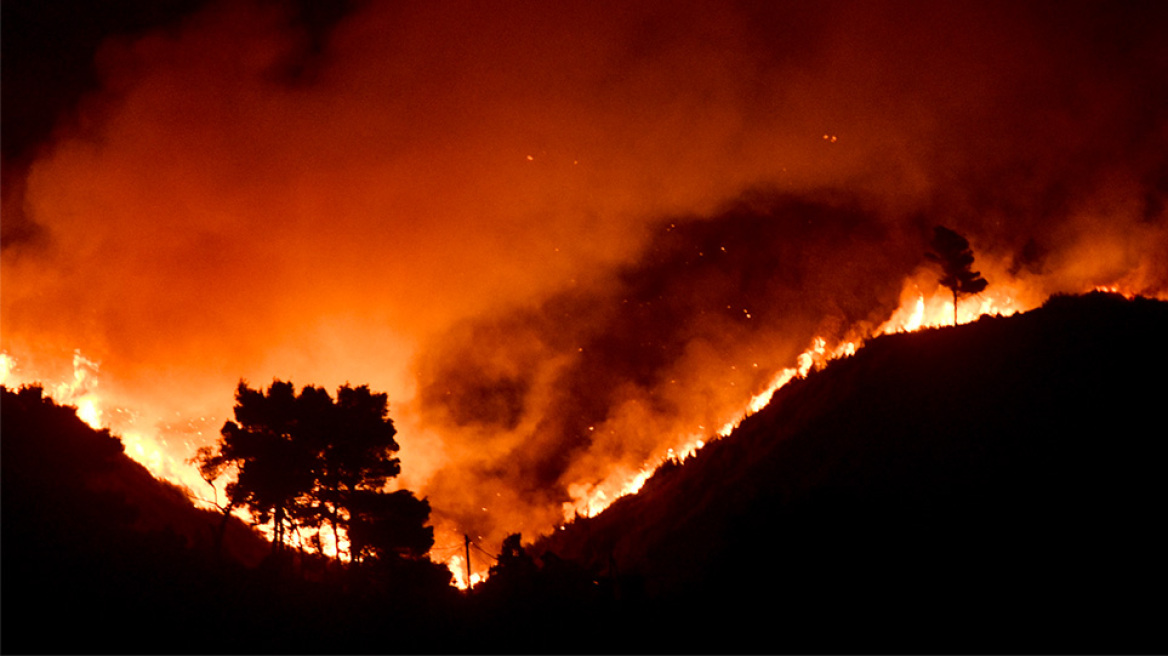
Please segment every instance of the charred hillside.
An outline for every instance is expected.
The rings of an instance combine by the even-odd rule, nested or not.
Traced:
[[[596,518],[579,520],[534,547],[591,568],[614,585],[616,596],[662,627],[685,620],[685,637],[674,648],[724,650],[725,641],[767,651],[910,650],[1139,651],[1166,646],[1153,632],[1156,595],[1166,581],[1163,555],[1168,549],[1161,532],[1168,490],[1162,470],[1168,445],[1163,432],[1168,358],[1168,303],[1091,293],[1081,297],[1055,297],[1038,310],[1007,318],[984,318],[970,325],[880,337],[854,355],[783,387],[766,408],[683,465],[662,468],[637,495],[622,499]]]

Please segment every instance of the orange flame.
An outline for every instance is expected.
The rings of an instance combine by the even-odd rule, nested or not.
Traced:
[[[763,409],[781,387],[836,359],[853,355],[868,337],[899,332],[909,332],[952,324],[953,310],[951,296],[941,287],[927,294],[911,279],[904,284],[900,304],[883,323],[866,334],[832,342],[819,335],[795,359],[795,365],[778,370],[765,387],[743,403],[715,431],[703,427],[665,442],[639,467],[616,467],[600,482],[579,481],[568,485],[567,491],[572,500],[561,505],[563,521],[596,516],[620,498],[637,493],[662,465],[669,461],[685,462],[709,443],[730,434],[745,418]],[[77,351],[73,351],[71,375],[62,380],[46,379],[34,371],[25,371],[20,360],[6,352],[0,353],[0,383],[10,386],[39,383],[57,403],[76,406],[79,417],[95,428],[109,428],[121,437],[129,456],[147,468],[154,476],[185,488],[194,504],[213,509],[217,500],[195,492],[208,486],[192,465],[172,456],[166,447],[167,437],[187,433],[205,441],[213,435],[214,417],[168,417],[119,406],[103,396],[100,384],[100,363]],[[1021,302],[1018,298],[1028,298],[1008,283],[997,285],[975,297],[961,300],[958,309],[959,323],[967,323],[987,314],[1007,316],[1036,307],[1039,301]],[[456,586],[464,590],[486,579],[486,571],[473,572],[467,583],[464,556],[457,554],[443,561],[451,571]],[[328,529],[319,531],[321,552],[345,560],[348,542],[342,532],[339,542]],[[309,534],[293,535],[294,546],[313,549]],[[1134,296],[1119,285],[1097,285],[1093,289]],[[451,526],[441,526],[438,535],[457,534]],[[247,520],[246,511],[239,510],[240,517]],[[154,430],[142,428],[153,424]]]
[[[796,357],[796,366],[781,369],[763,390],[753,395],[735,415],[713,434],[680,436],[675,443],[634,471],[618,470],[600,483],[580,483],[569,486],[568,491],[573,500],[563,505],[564,520],[569,521],[575,516],[592,517],[602,512],[619,498],[637,493],[664,462],[674,458],[683,461],[693,455],[709,442],[729,435],[744,419],[765,407],[777,391],[794,379],[804,377],[814,368],[819,368],[836,359],[853,355],[862,343],[862,338],[841,340],[829,346],[826,338],[817,335],[805,350]],[[908,281],[902,293],[900,305],[887,320],[866,337],[899,332],[909,332],[952,324],[953,304],[945,289],[939,288],[927,298],[914,281]],[[1020,304],[1011,284],[1004,284],[958,303],[958,323],[966,323],[985,315],[1008,316],[1037,306]]]

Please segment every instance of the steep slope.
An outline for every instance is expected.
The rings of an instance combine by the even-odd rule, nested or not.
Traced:
[[[1168,490],[1162,471],[1168,446],[1163,430],[1168,354],[1168,303],[1091,293],[1083,297],[1056,297],[1037,311],[1008,318],[985,318],[971,325],[877,338],[858,353],[781,389],[770,405],[682,466],[659,472],[638,495],[622,499],[595,519],[579,521],[534,547],[586,565],[615,581],[617,592],[659,626],[686,622],[678,648],[714,649],[750,638],[760,651],[1002,651],[1123,651],[1165,647],[1155,628],[1156,598],[1166,581],[1161,532]]]
[[[59,406],[34,387],[13,391],[3,387],[3,460],[5,511],[12,517],[25,521],[27,513],[40,527],[50,524],[43,504],[63,494],[103,500],[104,511],[112,515],[92,519],[141,533],[170,532],[190,547],[209,552],[214,549],[217,532],[222,528],[224,555],[248,566],[257,566],[269,550],[269,545],[260,535],[235,518],[222,527],[222,514],[193,506],[185,491],[170,483],[156,478],[143,466],[125,455],[120,439],[106,431],[95,431],[79,419],[71,406]],[[70,519],[77,518],[83,510],[70,508]],[[50,505],[48,511],[58,510]]]
[[[221,551],[216,543],[223,515],[194,508],[181,490],[158,480],[124,454],[122,442],[107,431],[95,431],[79,419],[73,407],[58,405],[33,386],[14,391],[1,387],[3,430],[3,628],[0,634],[3,653],[379,653],[444,648],[458,638],[458,593],[430,561],[377,563],[324,574],[301,561],[268,558],[272,545],[237,519],[231,518]]]
[[[87,428],[72,411],[30,392],[3,391],[4,651],[59,653],[385,653],[391,651],[489,653],[751,653],[1164,652],[1162,604],[1168,543],[1161,535],[1168,488],[1161,470],[1168,451],[1163,430],[1168,354],[1168,303],[1096,294],[1054,299],[1038,311],[1008,318],[988,318],[966,326],[877,338],[856,354],[781,389],[769,406],[683,464],[664,468],[636,495],[622,499],[596,518],[579,521],[527,550],[543,556],[538,576],[529,557],[499,554],[510,574],[497,574],[466,598],[427,597],[354,585],[328,586],[211,559],[197,544],[210,527],[195,520],[165,522],[168,492],[147,489],[113,437]]]
[[[231,593],[223,583],[258,564],[269,549],[264,539],[236,518],[224,525],[220,514],[195,508],[181,490],[150,475],[146,469],[125,455],[121,441],[107,431],[95,431],[79,419],[73,407],[58,405],[34,387],[13,391],[2,386],[3,574],[3,647],[11,652],[98,652],[112,648],[127,653],[205,644],[172,635],[162,639],[142,627],[178,626],[197,617],[210,621],[224,613],[221,600]],[[222,550],[216,549],[216,532],[223,531]]]

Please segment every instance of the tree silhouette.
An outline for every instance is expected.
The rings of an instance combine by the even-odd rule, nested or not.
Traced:
[[[528,555],[522,545],[522,537],[520,533],[507,535],[502,544],[502,549],[496,564],[490,567],[488,580],[529,581],[534,575],[537,569],[534,559]]]
[[[400,461],[392,455],[400,448],[394,439],[396,431],[388,414],[387,394],[372,393],[367,386],[340,386],[335,401],[324,389],[306,385],[298,395],[290,382],[274,381],[266,392],[250,388],[242,381],[236,390],[235,421],[226,421],[216,447],[202,447],[193,459],[209,484],[234,467],[237,479],[226,486],[228,510],[246,506],[258,523],[273,525],[273,553],[280,551],[291,532],[303,528],[321,529],[327,522],[339,546],[341,533],[357,529],[350,555],[380,557],[395,553],[423,556],[433,543],[432,530],[424,526],[429,517],[429,505],[405,490],[390,494],[382,492],[388,481],[400,473]]]
[[[316,417],[331,421],[312,430],[320,456],[320,465],[316,494],[320,515],[330,521],[335,537],[339,526],[346,526],[359,505],[367,515],[378,512],[396,512],[397,508],[387,503],[377,501],[368,494],[383,489],[388,481],[400,473],[400,460],[390,455],[400,449],[395,440],[396,430],[388,416],[387,394],[373,394],[366,385],[354,388],[347,385],[338,389],[336,404],[329,407],[330,399],[326,395],[314,402],[324,405]],[[429,509],[428,504],[419,526],[425,522]]]
[[[427,501],[417,499],[408,489],[388,493],[374,490],[358,490],[351,496],[349,504],[349,536],[353,561],[357,561],[372,557],[382,560],[398,557],[416,559],[426,554],[433,545],[433,528],[424,526],[429,517],[430,507]]]
[[[977,272],[971,270],[974,257],[968,241],[958,233],[942,226],[936,226],[930,246],[933,250],[924,254],[927,258],[941,265],[943,274],[939,283],[951,290],[954,302],[954,325],[957,325],[957,302],[961,296],[978,294],[986,288],[989,283]]]
[[[225,422],[216,449],[203,449],[195,456],[204,479],[213,480],[234,464],[237,471],[236,480],[226,486],[229,508],[247,507],[258,524],[273,524],[273,553],[278,552],[285,543],[288,529],[294,527],[296,518],[303,515],[315,482],[315,456],[298,419],[299,411],[307,404],[300,402],[291,383],[274,381],[267,391],[253,390],[241,381],[235,394],[234,421]]]

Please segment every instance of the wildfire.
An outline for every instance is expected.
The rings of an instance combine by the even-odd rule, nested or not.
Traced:
[[[198,507],[215,508],[215,502],[196,492],[206,489],[207,485],[194,469],[172,453],[167,444],[176,442],[179,449],[194,448],[192,439],[199,439],[216,419],[204,416],[197,418],[168,417],[138,409],[127,408],[106,394],[100,384],[101,363],[86,356],[79,350],[74,350],[71,365],[71,374],[65,377],[46,371],[26,369],[22,360],[6,352],[0,354],[0,384],[10,387],[38,385],[44,389],[44,393],[58,404],[75,407],[79,418],[94,429],[108,429],[121,439],[126,455],[145,467],[154,476],[186,489],[189,497]]]
[[[718,429],[710,431],[703,426],[665,443],[639,467],[617,467],[602,481],[577,481],[566,488],[571,500],[561,507],[565,523],[579,517],[594,517],[622,497],[637,493],[665,462],[685,462],[712,441],[728,436],[745,418],[763,409],[779,389],[836,359],[853,355],[867,337],[951,325],[954,314],[951,297],[940,287],[927,294],[918,283],[911,280],[905,284],[899,305],[885,322],[864,333],[833,341],[818,335],[795,359],[795,365],[779,370],[764,387],[727,416]],[[143,411],[119,406],[103,396],[100,384],[101,364],[76,350],[72,355],[71,374],[61,380],[47,380],[23,368],[20,360],[6,352],[0,354],[0,383],[10,386],[39,383],[56,402],[77,407],[78,416],[92,427],[112,429],[122,439],[127,454],[159,478],[186,488],[194,504],[214,509],[219,501],[214,494],[198,494],[194,490],[206,491],[207,484],[184,459],[173,457],[166,440],[185,433],[201,440],[205,432],[213,430],[215,417],[192,418],[151,416]],[[958,323],[967,323],[987,314],[1007,316],[1036,307],[1040,301],[1020,302],[1027,296],[1008,284],[1000,284],[975,297],[962,300],[958,308]],[[312,535],[293,535],[293,546],[345,559],[348,547],[347,537],[322,530]],[[445,560],[456,586],[465,590],[487,579],[486,571],[471,572],[468,582],[465,556],[457,554]],[[1131,295],[1116,285],[1094,286],[1094,290]],[[194,442],[184,439],[183,448],[193,451]],[[442,533],[456,534],[450,527],[442,527]],[[153,424],[153,431],[140,427]]]
[[[459,590],[467,590],[476,585],[486,580],[488,575],[484,572],[471,572],[468,585],[466,573],[466,562],[463,556],[455,555],[445,562],[453,577],[453,583]]]
[[[563,504],[564,520],[569,521],[576,516],[594,517],[620,498],[637,493],[662,464],[671,459],[682,461],[692,456],[709,442],[729,435],[747,417],[759,411],[769,403],[776,392],[792,380],[806,376],[813,369],[822,367],[832,360],[853,355],[867,337],[900,332],[909,332],[952,324],[953,303],[946,290],[939,288],[927,297],[916,282],[909,281],[902,292],[900,304],[888,320],[867,335],[840,340],[830,345],[826,337],[816,336],[808,347],[796,357],[796,366],[781,369],[763,390],[755,394],[714,433],[707,435],[692,434],[681,437],[676,444],[650,459],[644,466],[634,471],[619,470],[600,483],[577,483],[568,487],[573,501]],[[1017,300],[1019,296],[1011,285],[1004,284],[958,303],[958,323],[967,323],[985,315],[1007,316],[1036,307],[1039,303],[1024,305]]]
[[[179,415],[168,417],[162,414],[122,407],[101,392],[99,386],[100,363],[75,350],[72,359],[72,375],[58,382],[38,371],[25,371],[20,360],[6,352],[0,352],[0,384],[11,387],[39,385],[57,404],[76,407],[77,416],[94,429],[109,429],[122,440],[126,455],[146,468],[154,477],[171,483],[185,490],[192,503],[198,507],[218,510],[222,501],[219,488],[212,488],[186,459],[174,455],[169,443],[177,442],[176,449],[184,453],[191,452],[215,432],[218,419],[212,416],[186,417]],[[350,544],[342,528],[336,534],[326,529],[293,532],[289,540],[291,547],[348,561]],[[254,523],[246,508],[237,508],[232,512],[246,523]],[[256,525],[257,530],[269,540],[273,539],[272,526]],[[142,425],[152,425],[154,430],[142,429]]]
[[[35,383],[45,386],[45,393],[59,403],[76,406],[78,417],[95,429],[104,428],[102,419],[103,411],[98,399],[96,374],[100,368],[98,363],[82,355],[79,350],[75,350],[72,359],[72,375],[70,379],[52,383],[41,380],[27,380],[22,374],[22,367],[15,357],[6,352],[0,354],[0,385],[13,386]]]

